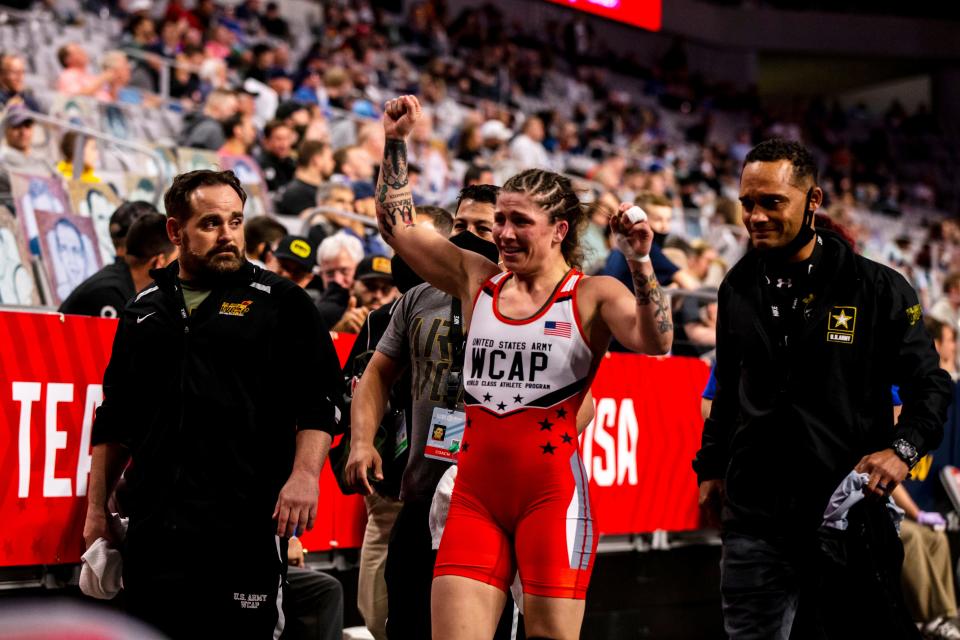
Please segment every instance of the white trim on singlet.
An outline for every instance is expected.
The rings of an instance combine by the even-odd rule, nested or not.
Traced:
[[[474,306],[470,329],[467,339],[465,365],[465,391],[468,405],[478,404],[496,415],[502,415],[526,408],[542,408],[553,406],[582,391],[593,366],[593,352],[581,331],[576,308],[576,286],[581,277],[579,273],[569,274],[545,305],[530,318],[516,319],[502,315],[497,308],[498,298],[509,272],[503,272],[491,278],[485,285]]]

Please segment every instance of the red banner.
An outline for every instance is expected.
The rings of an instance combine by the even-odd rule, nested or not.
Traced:
[[[102,399],[102,375],[109,358],[116,322],[105,319],[0,311],[0,437],[5,444],[0,453],[0,566],[77,563],[83,550],[82,534],[90,460],[89,443],[94,411]],[[602,535],[697,528],[696,483],[689,464],[700,442],[699,396],[709,371],[701,361],[683,358],[658,359],[612,353],[604,360],[593,387],[597,418],[583,433],[581,444]],[[303,536],[304,547],[316,551],[361,546],[366,514],[362,497],[341,495],[328,465],[321,476],[320,500],[315,528]],[[346,358],[354,337],[343,333],[334,340],[342,362]]]
[[[662,0],[547,0],[547,1],[580,11],[590,13],[613,20],[652,31],[660,31],[662,24]]]

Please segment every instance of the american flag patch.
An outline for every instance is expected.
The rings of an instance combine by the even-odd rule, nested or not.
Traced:
[[[555,336],[570,338],[572,331],[572,326],[570,322],[546,321],[544,324],[544,329],[543,331],[544,335]]]

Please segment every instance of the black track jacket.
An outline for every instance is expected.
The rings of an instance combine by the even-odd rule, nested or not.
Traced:
[[[97,411],[91,443],[119,443],[129,448],[133,464],[126,474],[131,506],[131,525],[159,525],[162,529],[225,530],[269,533],[275,525],[270,519],[280,490],[291,472],[297,429],[316,429],[332,432],[339,418],[343,382],[337,354],[308,294],[290,281],[246,262],[240,270],[221,281],[187,319],[176,264],[150,273],[156,279],[123,309],[104,381],[104,402]]]
[[[923,454],[939,445],[952,390],[949,375],[941,370],[933,342],[924,329],[917,297],[905,279],[893,270],[855,254],[839,236],[819,229],[824,251],[813,275],[814,300],[792,346],[784,352],[775,348],[768,320],[771,314],[762,297],[758,252],[750,252],[728,273],[719,290],[717,345],[717,392],[693,466],[700,480],[725,478],[724,529],[759,535],[786,535],[816,530],[831,493],[863,456],[885,449],[898,438],[907,439]],[[893,426],[891,388],[899,384],[903,407],[898,427]]]

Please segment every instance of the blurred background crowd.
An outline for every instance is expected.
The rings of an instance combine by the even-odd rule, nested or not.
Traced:
[[[119,239],[107,236],[111,211],[122,201],[144,200],[162,209],[162,192],[174,173],[210,165],[234,169],[251,194],[248,216],[267,215],[248,238],[248,257],[263,261],[288,234],[308,238],[316,264],[288,265],[321,304],[333,296],[340,314],[330,312],[331,328],[354,331],[359,318],[346,318],[348,307],[376,306],[396,294],[379,281],[385,295],[374,296],[354,282],[360,263],[390,254],[373,221],[373,187],[384,144],[379,110],[385,100],[405,92],[418,95],[427,109],[409,144],[416,203],[454,210],[460,188],[473,184],[499,184],[522,168],[545,167],[573,177],[590,216],[584,238],[585,272],[618,274],[620,262],[605,223],[620,201],[638,201],[652,216],[663,258],[657,273],[662,283],[691,293],[675,296],[676,354],[708,356],[714,343],[715,287],[747,248],[737,199],[739,169],[750,146],[772,135],[802,141],[817,153],[826,199],[821,224],[840,225],[861,253],[899,269],[916,286],[925,309],[956,327],[960,303],[960,227],[957,222],[956,150],[947,143],[941,117],[923,102],[907,108],[896,98],[883,109],[839,102],[826,94],[768,101],[756,91],[691,70],[687,43],[679,37],[649,56],[599,38],[595,20],[574,12],[544,21],[522,22],[493,4],[450,7],[445,0],[380,2],[341,0],[308,3],[116,0],[46,1],[9,9],[0,28],[0,101],[6,109],[0,161],[0,198],[18,221],[4,239],[5,263],[30,262],[35,292],[22,282],[0,287],[0,303],[58,305],[62,260],[52,254],[26,209],[48,209],[35,198],[42,188],[16,175],[50,176],[73,184],[64,212],[92,217],[102,266],[111,260]]]

